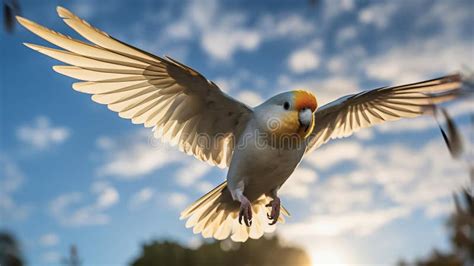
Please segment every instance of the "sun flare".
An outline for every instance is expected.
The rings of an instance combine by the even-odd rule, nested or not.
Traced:
[[[350,261],[345,252],[341,249],[337,247],[324,247],[320,248],[315,248],[311,253],[312,266],[331,265],[349,265]]]

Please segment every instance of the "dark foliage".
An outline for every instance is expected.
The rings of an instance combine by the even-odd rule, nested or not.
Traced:
[[[309,257],[303,249],[295,247],[286,246],[282,245],[277,236],[270,238],[263,238],[256,240],[250,240],[242,244],[234,243],[229,240],[206,243],[195,249],[184,247],[175,242],[165,241],[155,241],[143,245],[141,255],[130,264],[136,266],[160,265],[167,266],[206,266],[210,265],[241,266],[286,266],[311,265]]]
[[[62,260],[62,264],[66,266],[78,266],[82,265],[82,262],[80,258],[79,257],[77,248],[75,245],[71,245],[69,251],[69,255],[67,258],[63,258]]]
[[[417,259],[414,264],[420,266],[436,266],[440,265],[453,266],[474,265],[474,198],[472,192],[467,189],[465,189],[454,196],[456,207],[456,212],[452,214],[447,223],[448,228],[450,232],[450,236],[452,251],[444,253],[435,249],[427,258]],[[399,265],[407,265],[407,263],[402,261]]]
[[[19,3],[17,0],[13,0],[7,1],[9,0],[4,0],[3,3],[3,10],[4,24],[4,28],[6,32],[11,33],[14,31],[15,21],[15,16],[21,14],[21,11]]]
[[[7,232],[0,232],[0,265],[11,266],[20,266],[24,265],[20,251],[19,245],[14,236]]]

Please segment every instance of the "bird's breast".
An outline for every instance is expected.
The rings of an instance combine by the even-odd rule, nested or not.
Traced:
[[[271,190],[282,185],[294,170],[300,161],[304,153],[304,147],[300,147],[293,149],[279,149],[265,143],[266,142],[259,143],[253,136],[245,141],[241,141],[240,145],[234,151],[234,155],[229,169],[228,180],[230,182],[238,180],[243,180],[245,184],[244,194],[251,200],[257,198],[262,194],[267,193]]]

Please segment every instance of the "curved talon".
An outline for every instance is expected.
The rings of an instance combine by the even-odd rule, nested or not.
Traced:
[[[239,214],[239,219],[238,217],[239,224],[242,224],[242,219],[243,219],[246,226],[249,227],[252,225],[252,213],[251,206],[250,202],[246,201],[243,201],[241,204]]]
[[[269,225],[273,225],[277,223],[280,215],[280,199],[277,197],[270,202],[270,203],[265,206],[267,207],[271,207],[272,209],[270,214],[267,213],[267,217],[272,221],[269,224]]]

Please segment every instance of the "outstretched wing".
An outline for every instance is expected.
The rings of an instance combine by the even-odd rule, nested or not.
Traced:
[[[403,118],[410,118],[419,116],[432,111],[435,104],[441,103],[455,98],[461,93],[462,81],[460,75],[456,74],[431,80],[399,86],[393,87],[385,87],[346,96],[321,107],[315,114],[315,126],[312,133],[309,138],[308,152],[317,148],[331,139],[345,137],[363,128],[367,128],[388,121],[394,121]]]
[[[213,82],[209,81],[198,72],[170,58],[161,58],[124,43],[95,28],[66,9],[57,7],[58,14],[68,26],[93,44],[77,40],[46,28],[24,18],[17,17],[20,24],[38,36],[63,49],[55,49],[32,44],[24,44],[35,50],[70,65],[52,67],[56,72],[83,81],[72,84],[75,90],[93,95],[91,100],[106,105],[121,117],[129,119],[136,124],[142,124],[146,127],[154,127],[155,135],[172,144],[177,144],[181,150],[213,165],[224,167],[228,165],[233,151],[234,140],[244,127],[252,111],[245,105],[224,94]]]

